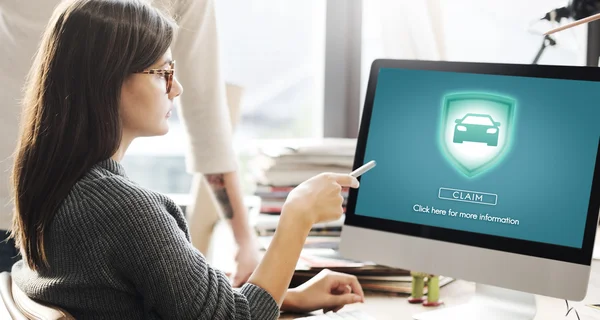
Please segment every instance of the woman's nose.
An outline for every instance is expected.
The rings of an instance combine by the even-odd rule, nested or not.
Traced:
[[[173,79],[173,82],[171,90],[169,93],[169,98],[172,99],[173,99],[179,96],[183,93],[183,88],[181,84],[177,79],[175,76]]]

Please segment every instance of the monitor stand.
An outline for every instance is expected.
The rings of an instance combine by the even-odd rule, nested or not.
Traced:
[[[536,311],[536,300],[533,294],[486,285],[476,284],[475,296],[467,303],[453,307],[446,308],[442,306],[435,310],[415,315],[413,319],[420,320],[445,320],[450,319],[473,320],[477,319],[496,320],[531,320],[535,317]]]

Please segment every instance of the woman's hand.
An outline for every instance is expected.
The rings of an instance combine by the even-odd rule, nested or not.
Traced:
[[[343,213],[343,208],[342,206],[344,199],[342,195],[342,188],[347,187],[358,188],[359,184],[358,180],[348,174],[326,173],[322,173],[311,178],[303,182],[290,192],[283,206],[282,215],[288,213],[299,215],[293,220],[306,222],[309,228],[315,223],[331,221],[339,219]]]
[[[348,304],[360,302],[364,302],[364,293],[356,277],[351,275],[331,271],[325,269],[305,283],[296,288],[288,290],[282,305],[282,311],[305,313],[323,309],[324,313],[331,311],[336,312]]]

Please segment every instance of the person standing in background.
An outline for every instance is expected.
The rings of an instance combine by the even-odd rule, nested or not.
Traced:
[[[231,124],[225,97],[225,85],[220,72],[218,39],[216,25],[214,0],[148,0],[158,8],[174,16],[180,27],[172,47],[174,60],[186,67],[178,70],[178,79],[188,90],[177,107],[189,137],[189,152],[186,156],[186,167],[196,181],[205,177],[210,184],[232,229],[239,249],[236,255],[237,266],[232,278],[233,286],[240,286],[247,281],[259,262],[257,241],[249,225],[246,209],[244,205],[237,168],[236,156],[233,149]],[[10,0],[0,2],[0,57],[3,62],[0,67],[0,99],[4,103],[0,126],[0,271],[10,271],[11,265],[20,258],[13,241],[7,239],[12,222],[13,202],[10,198],[9,176],[18,135],[21,110],[22,88],[44,29],[54,9],[61,1],[39,1],[33,6],[25,1]],[[196,196],[197,190],[191,190],[192,196]]]
[[[236,156],[233,148],[232,127],[225,92],[225,82],[222,78],[220,63],[219,45],[214,0],[154,0],[156,6],[165,11],[170,12],[176,18],[179,28],[173,46],[173,57],[179,64],[187,66],[178,73],[178,79],[187,89],[186,94],[181,96],[178,108],[189,139],[188,154],[186,158],[186,168],[193,176],[191,195],[193,202],[198,200],[200,180],[206,178],[221,206],[222,212],[232,229],[238,249],[235,255],[236,269],[232,277],[232,284],[235,288],[246,282],[259,263],[259,244],[249,224],[247,209],[244,203]],[[202,212],[189,212],[185,214],[202,214]]]

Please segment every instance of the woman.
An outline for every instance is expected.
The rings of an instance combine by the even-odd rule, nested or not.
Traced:
[[[234,291],[223,273],[211,268],[201,254],[191,245],[188,230],[182,213],[172,200],[162,195],[145,189],[130,181],[119,163],[132,140],[138,137],[166,134],[174,98],[183,91],[175,77],[170,48],[175,26],[173,22],[140,0],[75,0],[62,3],[56,10],[48,26],[32,68],[26,91],[24,116],[21,135],[15,158],[13,177],[16,211],[13,228],[13,235],[24,259],[14,265],[12,271],[16,285],[33,299],[64,308],[78,318],[143,319],[276,319],[280,309],[293,311],[336,310],[349,303],[363,301],[364,295],[355,277],[331,272],[322,273],[298,288],[287,290],[301,249],[311,226],[315,223],[339,218],[342,213],[341,187],[358,187],[358,181],[347,174],[321,174],[304,182],[290,194],[284,206],[277,231],[265,256],[246,284],[238,291]]]

